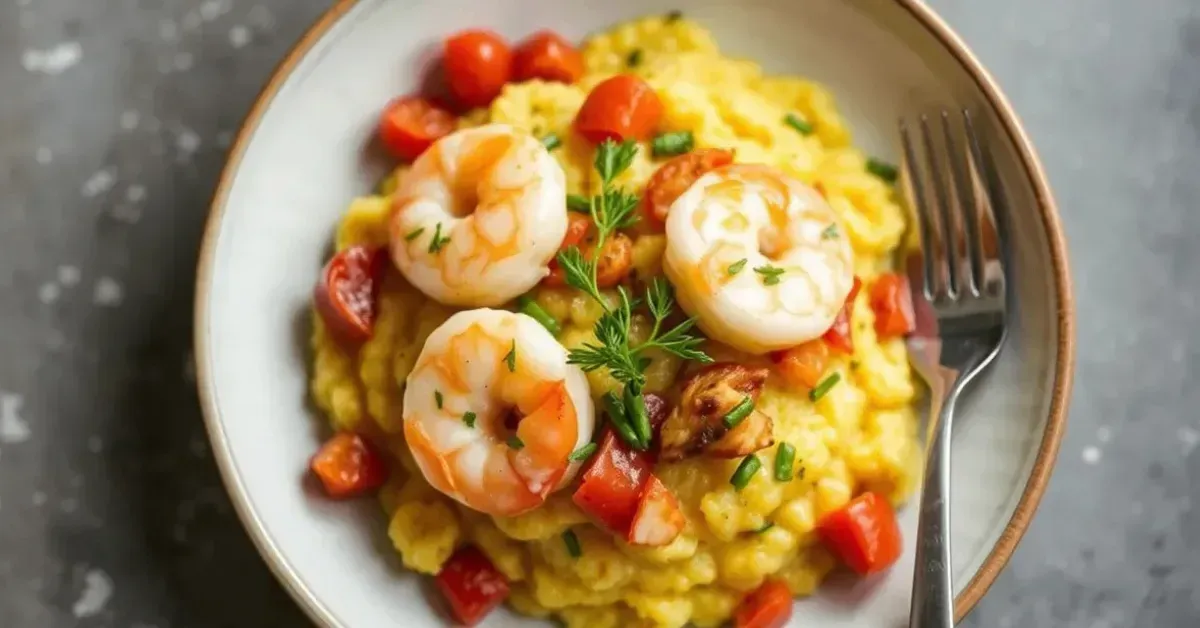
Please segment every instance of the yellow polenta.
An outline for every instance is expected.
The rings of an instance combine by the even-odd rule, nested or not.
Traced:
[[[786,391],[780,382],[769,381],[758,406],[775,419],[776,440],[793,444],[804,470],[801,480],[778,484],[764,471],[738,493],[728,482],[739,461],[700,458],[659,466],[656,473],[676,493],[688,519],[687,529],[668,547],[635,548],[592,526],[563,490],[535,511],[513,518],[494,518],[471,511],[430,488],[413,464],[401,434],[401,404],[405,380],[428,334],[454,311],[427,299],[393,271],[385,282],[374,336],[354,355],[337,346],[315,319],[311,391],[316,402],[335,429],[381,431],[399,465],[380,495],[392,542],[408,568],[433,575],[461,542],[477,544],[512,582],[511,606],[525,615],[557,616],[571,627],[718,625],[728,619],[741,596],[771,574],[783,578],[796,596],[811,593],[835,562],[814,537],[815,521],[863,490],[874,490],[900,502],[913,487],[917,454],[914,384],[901,340],[878,341],[871,310],[861,294],[853,307],[855,355],[832,362],[842,381],[814,405],[803,391]],[[591,38],[583,48],[588,74],[576,86],[536,81],[509,85],[490,107],[463,117],[463,127],[500,121],[537,134],[557,133],[565,142],[554,154],[565,169],[570,193],[595,193],[592,148],[570,131],[572,122],[591,85],[616,72],[636,72],[656,88],[665,106],[662,131],[692,130],[698,147],[735,148],[738,161],[767,163],[822,189],[844,223],[856,253],[856,274],[868,280],[886,268],[906,226],[891,187],[866,172],[864,155],[850,146],[850,136],[827,90],[801,78],[765,76],[755,63],[722,57],[711,35],[693,22],[654,17],[632,22]],[[538,288],[535,299],[563,325],[560,339],[568,348],[589,340],[601,308],[587,297],[569,289]],[[358,199],[350,205],[335,237],[338,249],[356,243],[385,244],[392,181],[386,182],[379,195]],[[664,236],[644,234],[635,239],[635,265],[641,278],[659,274]],[[681,367],[676,359],[658,355],[648,370],[649,391],[671,388]],[[658,165],[645,145],[620,183],[640,190]],[[582,541],[582,557],[571,559],[560,536],[571,527]],[[816,131],[807,137],[782,123],[789,112],[809,121]],[[597,397],[613,384],[607,374],[596,372],[589,379]],[[756,360],[714,347],[717,359]],[[647,334],[645,321],[635,321],[633,335]],[[641,61],[627,67],[634,50]],[[769,521],[775,526],[756,534]]]

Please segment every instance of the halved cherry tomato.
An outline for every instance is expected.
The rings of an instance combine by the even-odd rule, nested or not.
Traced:
[[[314,289],[315,306],[331,334],[340,341],[348,343],[364,342],[371,337],[377,309],[377,299],[388,259],[386,249],[357,246],[347,248],[333,256],[325,266]]]
[[[908,282],[904,276],[893,273],[887,273],[879,276],[871,287],[869,297],[871,307],[875,313],[875,328],[879,337],[885,338],[905,335],[915,330],[915,315]]]
[[[581,510],[597,522],[622,537],[627,536],[638,508],[643,489],[651,474],[652,461],[649,453],[630,450],[610,429],[603,436],[599,450],[592,456],[589,467],[582,473],[580,485],[573,495],[573,501]]]
[[[810,341],[787,350],[774,352],[770,355],[776,365],[776,369],[780,376],[791,386],[795,388],[814,388],[819,384],[828,364],[829,352],[827,344],[819,339]]]
[[[632,75],[616,75],[598,84],[591,90],[576,116],[575,123],[576,130],[589,141],[598,144],[607,138],[619,142],[630,139],[641,140],[647,139],[655,130],[663,114],[663,104],[652,87],[640,78]]]
[[[681,532],[687,523],[675,495],[655,476],[651,474],[643,490],[627,539],[630,544],[649,546],[662,546],[671,543]]]
[[[830,346],[847,354],[853,354],[853,341],[851,333],[851,317],[854,301],[861,288],[861,280],[855,275],[852,287],[841,310],[830,328],[822,337]]]
[[[896,562],[901,553],[901,534],[894,510],[887,499],[873,492],[868,492],[859,496],[840,509],[827,514],[819,520],[817,528],[824,542],[847,566],[860,575],[869,575],[886,569]]]
[[[734,159],[734,152],[729,149],[698,149],[673,158],[658,168],[648,181],[641,206],[642,215],[649,223],[661,227],[665,222],[671,205],[681,195],[701,176],[711,170],[732,163]]]
[[[435,578],[435,584],[447,601],[455,620],[466,626],[474,626],[508,597],[510,589],[507,579],[480,550],[473,546],[464,546],[457,550],[447,561]]]
[[[471,108],[487,105],[500,93],[503,87],[510,79],[512,72],[512,53],[507,43],[496,33],[490,30],[472,29],[456,33],[445,41],[443,65],[450,91],[461,104]]]
[[[786,625],[792,614],[793,608],[793,598],[785,582],[778,579],[768,579],[741,601],[734,614],[733,628],[781,628]]]
[[[358,496],[378,488],[386,481],[388,473],[386,461],[363,436],[352,433],[344,432],[335,435],[320,448],[310,461],[310,468],[320,481],[329,497],[340,499]]]
[[[568,228],[559,249],[560,252],[574,246],[581,246],[593,224],[588,215],[576,212],[568,212]],[[556,258],[550,261],[548,265],[550,273],[544,281],[550,286],[566,286],[565,275]]]
[[[519,45],[516,50],[513,63],[514,80],[519,81],[538,79],[568,83],[573,83],[581,77],[584,71],[583,57],[578,50],[558,34],[546,29],[531,36]]]
[[[389,103],[382,113],[378,129],[378,136],[384,147],[396,158],[408,161],[414,160],[437,140],[455,130],[456,124],[454,115],[423,98],[415,96],[408,96],[396,99]]]
[[[606,239],[598,255],[593,244],[587,244],[580,248],[585,258],[594,260],[596,264],[596,283],[599,288],[609,288],[620,284],[632,270],[633,241],[627,236],[618,232]],[[556,259],[549,266],[551,273],[544,281],[549,285],[554,286],[566,285],[565,271],[560,268]]]

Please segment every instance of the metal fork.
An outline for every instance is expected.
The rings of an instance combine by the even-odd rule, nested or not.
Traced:
[[[954,625],[954,593],[951,576],[950,511],[951,432],[956,402],[964,389],[998,354],[1006,338],[1007,300],[1003,204],[989,158],[977,133],[969,111],[944,112],[899,123],[906,168],[904,187],[916,215],[921,249],[910,252],[905,264],[912,293],[917,329],[908,339],[910,361],[931,389],[930,419],[910,613],[909,628],[948,628]]]

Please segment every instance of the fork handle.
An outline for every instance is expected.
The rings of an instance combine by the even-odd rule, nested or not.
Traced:
[[[916,547],[912,597],[909,628],[953,628],[954,598],[951,574],[950,551],[950,515],[949,502],[950,490],[951,426],[958,386],[951,386],[950,391],[942,401],[940,412],[933,408],[937,415],[928,449],[923,488],[920,499],[918,537]]]

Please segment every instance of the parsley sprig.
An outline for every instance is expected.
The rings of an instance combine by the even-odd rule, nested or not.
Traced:
[[[567,361],[589,372],[605,367],[624,388],[617,407],[610,411],[630,415],[629,424],[637,429],[624,430],[630,445],[643,450],[649,446],[650,430],[642,391],[646,383],[645,371],[651,363],[645,352],[657,350],[688,360],[711,364],[712,359],[698,348],[704,340],[690,333],[697,322],[693,317],[671,327],[667,323],[675,310],[676,303],[669,283],[660,276],[647,286],[644,300],[635,298],[623,287],[617,288],[617,302],[613,304],[602,294],[598,285],[596,261],[585,256],[577,246],[571,246],[557,255],[558,262],[563,270],[567,284],[590,295],[605,309],[594,326],[595,343],[586,343],[569,351]],[[602,251],[605,242],[614,232],[636,224],[639,197],[616,185],[615,180],[631,166],[638,147],[632,140],[619,144],[607,139],[598,148],[593,164],[601,179],[601,191],[589,199],[575,198],[570,200],[577,209],[586,202],[586,209],[596,227],[596,238],[592,251]],[[644,341],[631,346],[630,335],[634,310],[644,305],[653,320],[651,332]],[[620,417],[611,417],[615,424]]]

